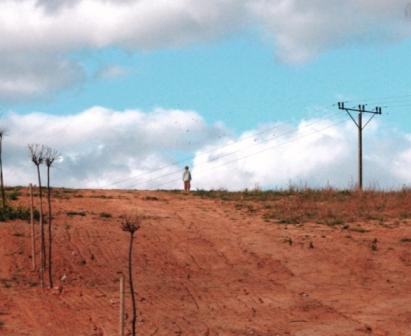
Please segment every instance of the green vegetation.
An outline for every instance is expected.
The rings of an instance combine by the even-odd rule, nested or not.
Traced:
[[[102,218],[106,218],[104,219],[111,218],[112,218],[112,215],[110,213],[104,212],[102,212],[98,215]]]
[[[297,188],[293,187],[285,190],[247,190],[239,192],[231,192],[224,190],[198,190],[191,193],[195,197],[205,198],[231,203],[236,210],[247,215],[259,215],[266,223],[295,224],[314,223],[343,228],[351,223],[362,222],[374,222],[381,225],[385,225],[400,220],[404,223],[411,220],[411,211],[409,207],[411,200],[411,190],[391,191],[382,191],[368,190],[364,191],[348,190]]]
[[[19,208],[14,208],[12,207],[8,206],[0,209],[0,222],[2,222],[21,219],[19,220],[25,220],[29,221],[30,219],[30,210],[26,208],[18,207]],[[39,214],[37,210],[34,212],[34,216],[37,220],[39,218]]]
[[[69,211],[65,213],[67,214],[65,215],[72,217],[76,216],[80,216],[83,217],[87,215],[85,211]]]
[[[158,201],[159,199],[157,197],[153,196],[146,196],[145,195],[144,200],[149,201]]]
[[[342,200],[346,199],[357,193],[356,191],[348,190],[320,189],[298,188],[292,187],[288,189],[266,190],[247,190],[235,192],[230,192],[226,190],[212,190],[208,191],[204,190],[198,190],[191,193],[202,198],[208,198],[226,200],[234,201],[235,200],[258,201],[263,201],[276,200],[288,196],[298,196],[307,199],[320,201],[329,199],[330,196],[337,199]]]
[[[7,198],[10,200],[18,200],[18,199],[21,195],[21,193],[20,188],[15,188],[7,192]]]

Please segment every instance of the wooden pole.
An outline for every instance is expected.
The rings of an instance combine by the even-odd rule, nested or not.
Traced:
[[[47,165],[47,186],[48,214],[48,238],[49,240],[48,245],[49,243],[48,250],[48,266],[49,284],[49,288],[53,288],[52,264],[52,211],[51,198],[50,177],[50,165]]]
[[[124,276],[125,275],[121,274],[120,279],[120,311],[119,330],[119,334],[120,336],[124,336],[125,335],[124,332],[125,328],[124,327],[125,318],[124,309],[125,304],[124,293],[125,295],[124,286]]]
[[[40,282],[41,288],[44,288],[44,274],[46,259],[45,237],[44,232],[43,213],[42,192],[42,190],[40,168],[39,163],[37,166],[38,179],[39,183],[38,189],[39,189],[40,211],[39,225],[40,231]]]
[[[363,129],[362,116],[362,112],[360,111],[358,115],[358,187],[361,192],[363,188],[363,142],[362,135]]]
[[[130,291],[132,302],[132,318],[131,322],[132,326],[132,336],[136,336],[137,312],[136,301],[134,287],[133,279],[132,262],[132,253],[134,237],[134,232],[130,232],[130,236],[129,255],[129,283]]]
[[[32,270],[35,271],[36,269],[36,246],[35,237],[34,218],[34,209],[33,194],[33,190],[31,182],[29,186],[30,200],[30,222],[31,228],[32,248]]]

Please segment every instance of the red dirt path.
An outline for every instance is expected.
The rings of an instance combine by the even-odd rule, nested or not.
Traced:
[[[30,227],[23,221],[0,223],[0,336],[38,335],[74,336],[87,335],[118,335],[118,272],[126,270],[128,235],[120,230],[118,216],[138,210],[146,218],[136,238],[134,261],[138,300],[138,335],[145,336],[193,335],[314,336],[354,335],[399,336],[411,335],[411,243],[403,238],[411,238],[411,222],[406,220],[383,226],[372,223],[361,223],[366,232],[349,231],[320,224],[288,225],[266,222],[256,213],[249,214],[237,210],[234,203],[215,199],[203,199],[195,196],[160,192],[83,191],[67,194],[68,199],[55,198],[55,275],[63,290],[38,289],[38,276],[30,270]],[[24,194],[17,202],[24,205],[29,203]],[[113,218],[101,218],[101,212],[111,214]],[[375,250],[371,249],[374,238],[379,242]],[[67,211],[86,214],[68,216]]]

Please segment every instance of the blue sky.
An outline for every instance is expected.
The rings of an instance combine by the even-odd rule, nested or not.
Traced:
[[[37,111],[55,114],[68,114],[78,112],[95,105],[99,105],[119,110],[134,108],[150,110],[157,106],[172,108],[197,110],[210,122],[222,121],[235,130],[240,131],[271,121],[298,121],[303,118],[321,116],[324,112],[320,108],[335,109],[332,105],[340,99],[353,100],[358,103],[371,101],[370,107],[379,104],[387,107],[383,110],[391,113],[383,117],[384,121],[407,131],[411,130],[411,114],[407,113],[407,108],[396,104],[411,102],[411,97],[407,100],[403,95],[411,94],[411,41],[407,40],[400,43],[390,43],[374,46],[349,46],[326,52],[303,64],[286,64],[274,56],[275,45],[261,38],[260,34],[254,31],[242,32],[230,37],[197,45],[143,52],[128,52],[112,48],[88,51],[77,51],[70,56],[79,61],[86,70],[87,78],[84,83],[47,98],[19,103],[6,104],[4,109],[26,113]],[[95,75],[101,68],[115,65],[124,67],[126,73],[117,78],[100,78]]]
[[[123,1],[105,0],[52,1],[46,0],[7,0],[0,3],[0,110],[3,114],[2,127],[7,130],[10,146],[6,148],[6,171],[15,183],[32,180],[25,152],[27,143],[39,142],[55,147],[65,155],[57,173],[63,186],[110,187],[115,180],[127,179],[123,187],[132,187],[136,182],[135,176],[148,176],[139,187],[150,188],[167,181],[160,168],[176,180],[169,187],[178,187],[181,166],[190,163],[195,176],[201,176],[197,188],[285,187],[292,181],[317,187],[329,184],[344,188],[355,182],[356,135],[354,126],[347,116],[334,105],[340,100],[348,101],[347,105],[367,104],[368,109],[382,105],[384,114],[376,119],[365,132],[367,183],[391,188],[411,183],[411,72],[411,13],[407,12],[408,0],[366,0],[356,1],[318,0],[311,2],[300,0],[267,1],[259,0],[212,0],[205,2],[191,0]]]

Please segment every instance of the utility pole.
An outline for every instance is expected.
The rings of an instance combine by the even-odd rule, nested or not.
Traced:
[[[338,108],[345,111],[354,122],[358,129],[358,189],[362,191],[363,185],[363,146],[362,135],[365,128],[371,121],[376,115],[381,115],[382,111],[381,107],[375,107],[375,110],[366,110],[364,105],[358,105],[358,108],[350,108],[346,107],[344,102],[338,102]],[[364,112],[370,114],[370,118],[363,125],[363,116]],[[356,121],[351,112],[358,112],[358,118]]]

